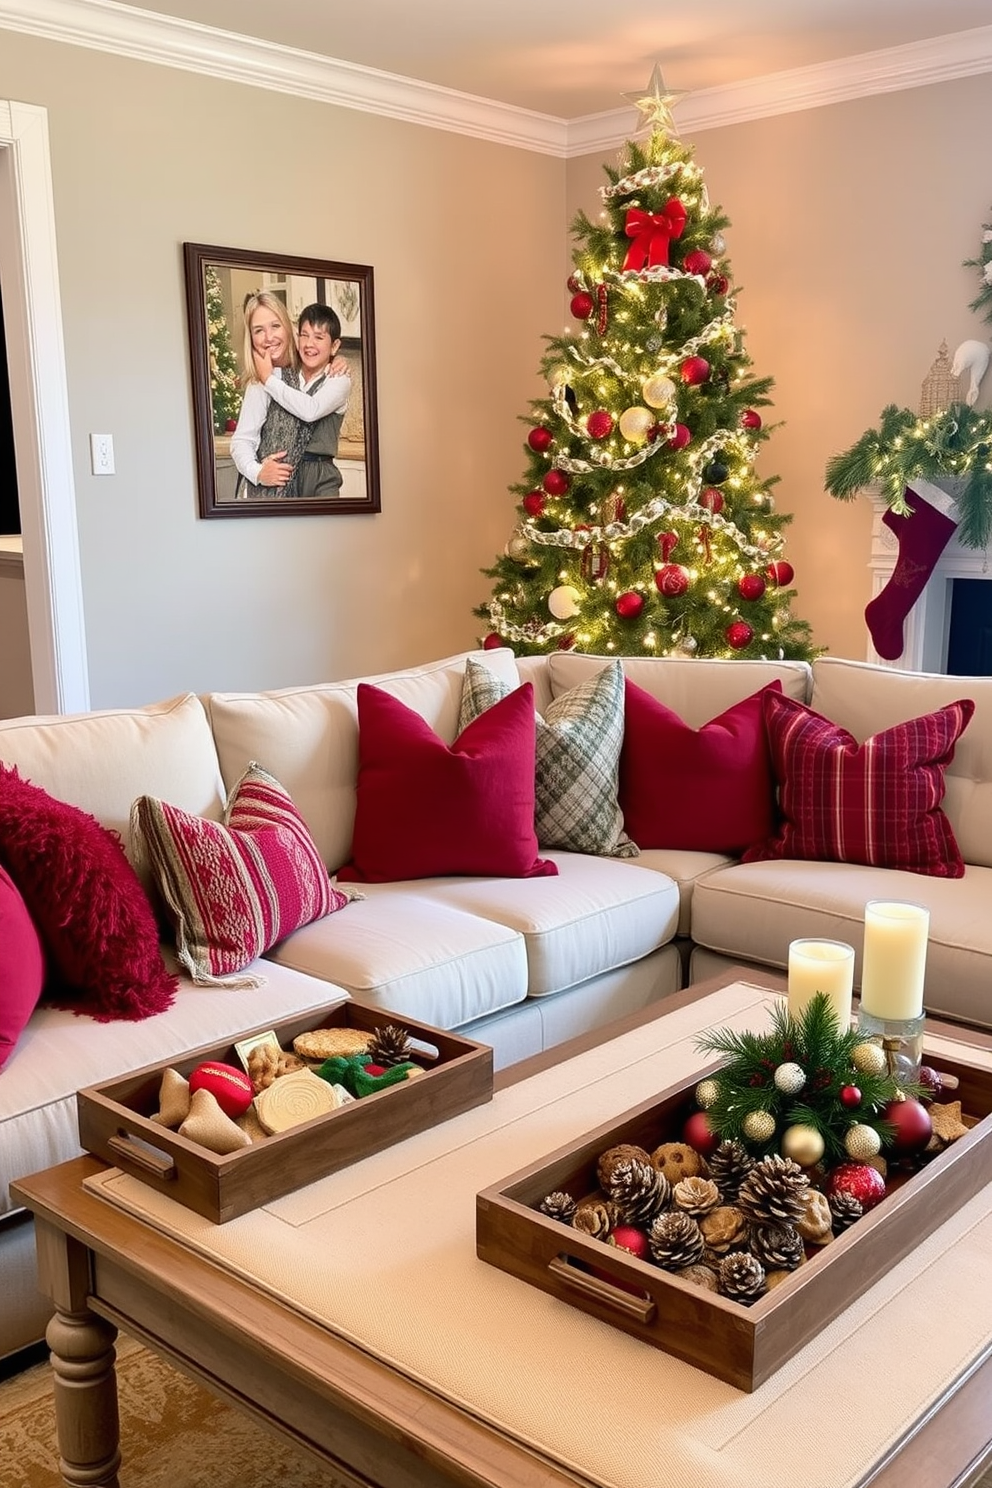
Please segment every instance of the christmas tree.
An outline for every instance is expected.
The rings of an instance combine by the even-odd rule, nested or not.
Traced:
[[[669,95],[656,67],[646,95],[634,98],[651,132],[645,144],[627,142],[618,169],[606,167],[602,220],[594,224],[582,211],[575,218],[571,310],[579,328],[548,340],[542,370],[550,395],[532,405],[526,444],[527,473],[513,491],[519,496],[518,519],[501,557],[485,572],[495,583],[492,598],[474,612],[490,626],[485,645],[509,644],[519,655],[571,649],[593,653],[808,659],[813,653],[809,626],[791,615],[793,567],[784,559],[782,530],[792,518],[775,510],[771,480],[756,474],[755,456],[769,432],[758,409],[768,404],[771,379],[754,377],[738,326],[723,233],[729,220],[709,204],[703,175],[672,125]]]
[[[242,402],[242,388],[237,362],[231,344],[229,329],[224,312],[220,285],[215,268],[208,265],[205,271],[205,295],[211,380],[212,412],[214,433],[221,434],[236,422]]]

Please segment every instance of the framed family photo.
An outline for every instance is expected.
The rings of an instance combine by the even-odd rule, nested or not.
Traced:
[[[200,516],[204,518],[362,514],[380,512],[380,498],[372,267],[188,243],[183,244]]]

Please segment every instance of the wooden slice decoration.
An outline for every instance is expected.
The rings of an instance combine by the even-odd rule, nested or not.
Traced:
[[[336,1027],[325,1029],[318,1029],[298,1035],[293,1041],[294,1052],[301,1058],[319,1063],[336,1056],[349,1057],[366,1051],[371,1039],[371,1034],[357,1029],[345,1027]]]
[[[337,1109],[340,1103],[339,1095],[330,1084],[308,1069],[280,1077],[256,1097],[255,1108],[259,1122],[269,1134],[275,1134]]]

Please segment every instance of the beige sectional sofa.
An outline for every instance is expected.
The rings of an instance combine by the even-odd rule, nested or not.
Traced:
[[[976,711],[948,773],[946,807],[968,866],[965,878],[950,881],[845,864],[784,861],[743,863],[713,853],[654,848],[628,860],[541,850],[558,865],[558,876],[520,879],[448,878],[362,885],[365,898],[290,935],[255,967],[265,980],[256,988],[204,987],[183,978],[173,1007],[142,1022],[100,1023],[42,1004],[0,1074],[0,1357],[40,1337],[46,1312],[35,1290],[31,1223],[10,1208],[9,1181],[76,1154],[75,1089],[325,1004],[342,987],[358,1000],[490,1043],[501,1066],[654,1002],[730,963],[784,968],[791,938],[826,934],[860,944],[864,903],[872,897],[905,898],[929,903],[932,915],[927,1004],[933,1011],[992,1027],[987,992],[992,952],[992,680],[925,677],[829,659],[805,663],[630,658],[623,661],[626,675],[695,729],[772,681],[861,737],[965,695],[975,699]],[[198,815],[219,819],[226,794],[254,759],[287,788],[332,872],[348,861],[355,810],[358,751],[357,680],[257,694],[188,695],[146,708],[0,722],[0,760],[52,794],[85,810],[128,840],[130,806],[138,795],[152,794]],[[368,680],[409,705],[448,743],[456,736],[465,665],[470,654],[509,686],[531,682],[539,711],[603,666],[602,659],[566,654],[516,660],[507,649],[468,653]],[[659,760],[659,785],[677,790]]]

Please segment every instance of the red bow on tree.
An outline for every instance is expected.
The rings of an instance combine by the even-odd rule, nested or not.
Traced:
[[[650,214],[637,208],[628,209],[625,223],[625,234],[633,240],[627,252],[623,266],[624,270],[636,270],[645,266],[668,265],[669,242],[681,236],[687,220],[686,210],[679,199],[671,198],[660,213]]]

